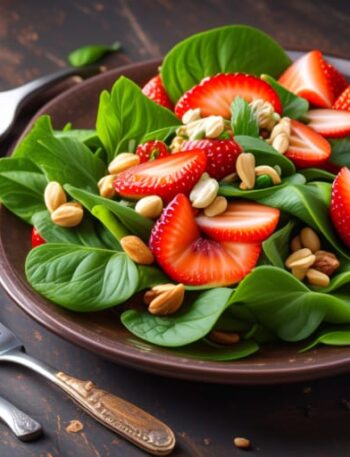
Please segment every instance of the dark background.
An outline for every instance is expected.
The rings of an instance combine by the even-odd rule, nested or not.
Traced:
[[[167,422],[176,432],[178,444],[174,457],[220,457],[244,455],[244,451],[236,449],[231,442],[236,435],[251,438],[254,447],[248,454],[264,457],[344,457],[350,454],[350,375],[305,384],[265,387],[245,387],[198,384],[158,377],[115,365],[72,345],[49,333],[26,316],[0,291],[0,320],[14,330],[25,342],[28,352],[76,376],[97,381],[99,385],[137,404]],[[110,56],[103,62],[112,67],[163,55],[177,41],[200,30],[231,23],[244,23],[260,27],[290,49],[307,49],[318,48],[329,54],[350,58],[350,2],[330,1],[223,1],[145,0],[85,1],[81,0],[41,1],[0,0],[0,90],[5,90],[66,65],[65,59],[68,52],[79,46],[95,42],[108,43],[118,40],[123,43],[123,53]],[[0,423],[0,457],[7,457],[137,457],[145,454],[125,442],[89,418],[59,391],[35,375],[19,367],[3,365],[0,375],[0,393],[42,422],[45,429],[45,436],[35,443],[23,444],[17,441],[4,425]],[[69,434],[64,430],[70,419],[80,419],[85,427],[83,433]],[[3,144],[0,151],[4,153],[7,145]]]

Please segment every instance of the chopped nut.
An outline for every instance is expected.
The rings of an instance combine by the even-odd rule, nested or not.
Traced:
[[[78,420],[71,420],[68,425],[67,424],[66,431],[69,433],[76,433],[82,431],[84,428],[83,424]]]
[[[113,185],[116,176],[114,175],[108,175],[103,177],[99,180],[98,185],[99,192],[102,197],[108,198],[112,198],[116,196],[116,191]]]
[[[181,284],[174,285],[170,288],[162,292],[151,301],[148,307],[148,311],[152,314],[157,315],[167,315],[174,314],[182,305],[184,298],[185,290],[184,285],[180,283]]]
[[[201,118],[201,112],[200,108],[196,108],[194,109],[190,109],[187,111],[185,113],[182,117],[182,119],[181,119],[183,124],[188,124]]]
[[[238,175],[246,189],[253,189],[255,185],[255,158],[253,154],[249,153],[241,153],[238,157],[236,163],[236,170]]]
[[[224,120],[222,116],[209,116],[205,125],[205,137],[210,138],[216,138],[223,132],[225,127]]]
[[[84,212],[82,207],[79,203],[73,202],[63,204],[51,213],[51,218],[52,222],[59,226],[68,228],[70,227],[74,227],[80,224],[83,218]]]
[[[273,129],[271,133],[271,135],[269,139],[271,143],[272,143],[275,138],[280,134],[282,133],[286,134],[288,138],[290,137],[291,133],[291,122],[290,118],[286,117],[283,117],[279,122]]]
[[[115,175],[130,168],[139,164],[140,162],[140,158],[137,154],[129,153],[120,153],[114,158],[110,164],[109,163],[108,170],[109,174]]]
[[[246,449],[250,448],[251,444],[250,440],[246,438],[240,437],[235,437],[233,441],[235,446],[238,448]]]
[[[208,217],[214,217],[223,213],[227,210],[228,203],[226,198],[222,196],[219,196],[215,198],[215,199],[211,204],[204,209],[204,214]]]
[[[135,262],[139,264],[148,265],[154,263],[154,257],[152,253],[148,247],[139,237],[133,235],[129,235],[124,237],[119,241],[125,253]]]
[[[301,243],[300,236],[298,235],[294,237],[293,238],[291,241],[290,247],[293,253],[294,252],[299,250],[303,247]]]
[[[193,188],[190,194],[190,201],[192,202],[192,206],[196,208],[205,208],[211,204],[215,199],[217,195],[219,188],[219,184],[215,179],[210,177],[207,173],[203,173],[202,177],[200,179]]]
[[[288,150],[289,146],[289,138],[287,134],[283,132],[279,134],[273,139],[272,144],[273,148],[277,150],[279,153],[283,154]]]
[[[47,185],[44,192],[44,201],[47,208],[50,213],[54,211],[67,201],[66,195],[64,190],[60,183],[54,181],[50,181]]]
[[[169,148],[172,153],[175,153],[181,151],[183,143],[187,140],[181,136],[175,136],[172,141]]]
[[[255,169],[255,173],[257,177],[264,175],[266,175],[270,177],[274,185],[277,185],[281,183],[281,178],[277,171],[273,168],[269,166],[265,165],[260,165],[262,166],[257,166]]]
[[[152,289],[148,290],[144,295],[144,300],[145,304],[149,305],[153,299],[160,295],[160,294],[169,290],[173,290],[174,284],[170,283],[165,283],[167,284],[163,284],[152,287]]]
[[[301,281],[303,281],[306,275],[307,269],[308,268],[301,268],[295,267],[291,269],[291,272],[293,275],[294,276]]]
[[[161,213],[163,209],[163,202],[160,196],[154,195],[150,195],[152,196],[147,196],[141,199],[136,203],[135,207],[135,211],[142,216],[147,217],[153,219],[157,218]]]
[[[272,104],[262,99],[256,99],[249,103],[249,104],[258,121],[259,128],[264,129],[271,130],[278,121],[280,117],[279,117],[278,113],[275,113],[274,108]]]
[[[303,247],[306,248],[310,249],[313,253],[320,250],[321,246],[321,242],[320,239],[315,231],[309,227],[306,227],[301,230],[300,235],[300,240]]]
[[[289,269],[296,268],[301,268],[306,269],[310,267],[314,262],[316,258],[312,253],[310,249],[304,248],[293,253],[286,259],[285,264]]]
[[[210,332],[208,336],[210,340],[216,343],[224,345],[230,345],[238,343],[240,340],[240,335],[237,333],[224,331],[214,330]]]
[[[316,259],[313,265],[313,268],[327,275],[328,276],[330,276],[339,268],[340,264],[339,260],[337,258],[333,253],[321,250],[319,250],[315,252]]]
[[[330,280],[329,276],[322,272],[313,268],[309,268],[306,274],[306,275],[308,282],[313,285],[321,287],[326,287],[330,284]]]

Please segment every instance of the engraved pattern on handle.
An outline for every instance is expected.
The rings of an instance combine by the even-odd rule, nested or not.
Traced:
[[[56,377],[59,381],[59,386],[73,398],[87,412],[100,422],[115,432],[119,434],[141,448],[154,455],[168,455],[173,449],[175,445],[175,436],[171,429],[163,423],[154,417],[132,404],[110,393],[99,388],[92,381],[83,381],[61,372],[57,372]]]

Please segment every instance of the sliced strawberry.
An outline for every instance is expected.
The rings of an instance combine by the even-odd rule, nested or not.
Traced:
[[[333,105],[333,109],[338,110],[349,111],[350,113],[350,85],[348,85],[345,89],[338,97],[336,100]]]
[[[167,147],[167,146],[164,142],[157,140],[153,141],[149,141],[145,143],[139,145],[136,150],[136,154],[140,157],[140,161],[141,163],[160,158],[168,156],[170,152]]]
[[[333,224],[340,238],[342,239],[346,246],[350,248],[350,171],[347,167],[343,167],[338,174],[333,182],[330,213]]]
[[[282,106],[278,95],[266,82],[254,76],[241,73],[233,74],[218,74],[212,77],[208,77],[203,79],[200,84],[192,88],[188,91],[180,98],[175,107],[175,113],[180,119],[189,109],[200,108],[202,117],[213,115],[219,115],[225,118],[229,119],[231,115],[230,107],[235,97],[239,96],[243,98],[248,102],[257,99],[262,99],[272,104],[276,112],[282,113]]]
[[[306,116],[306,119],[309,121],[308,126],[312,128],[321,135],[326,137],[337,138],[346,136],[350,134],[350,112],[344,111],[340,111],[333,109],[315,109],[309,111]]]
[[[320,166],[328,160],[331,154],[331,146],[328,141],[308,126],[295,120],[291,120],[291,132],[289,148],[285,154],[286,157],[293,161],[298,168],[304,168]]]
[[[206,153],[207,159],[207,165],[206,170],[210,176],[218,180],[222,179],[229,174],[235,171],[235,166],[238,155],[242,152],[241,146],[232,139],[228,140],[206,139],[194,140],[185,142],[182,146],[182,150],[184,151],[196,149],[201,149]]]
[[[47,242],[41,237],[41,236],[35,227],[32,228],[31,236],[31,240],[32,248],[34,248],[43,244]]]
[[[317,106],[327,108],[332,106],[334,99],[332,88],[324,71],[323,57],[321,51],[315,50],[304,55],[295,61],[281,76],[278,81],[284,87],[295,94],[305,98],[311,103]]]
[[[142,91],[148,98],[157,103],[171,110],[173,109],[173,105],[163,85],[160,75],[157,75],[150,80],[146,84],[142,89]]]
[[[192,189],[206,168],[207,159],[203,150],[194,150],[192,151],[176,153],[167,157],[146,162],[130,168],[123,172],[118,174],[114,182],[114,187],[121,196],[125,197],[138,199],[150,195],[158,195],[166,202],[170,201],[177,193],[189,194]]]
[[[218,241],[229,241],[252,242],[264,241],[273,233],[278,223],[280,214],[279,209],[274,208],[253,202],[248,201],[238,200],[230,203],[224,213],[214,217],[208,217],[202,214],[195,219],[201,230],[210,237]]]
[[[219,286],[237,283],[254,268],[258,260],[261,248],[259,243],[247,243],[219,242],[202,237],[196,224],[192,207],[187,197],[182,194],[178,194],[165,209],[152,231],[150,242],[150,247],[158,263],[173,280],[189,285],[214,285]]]
[[[334,100],[343,92],[348,85],[348,83],[344,76],[332,65],[324,59],[322,59],[322,69],[327,79],[331,89],[333,96]]]

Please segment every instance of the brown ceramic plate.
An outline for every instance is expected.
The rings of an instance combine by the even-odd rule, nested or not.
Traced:
[[[260,352],[250,358],[232,362],[211,362],[185,358],[169,350],[148,345],[139,340],[123,328],[118,319],[119,308],[98,313],[80,314],[65,310],[47,301],[34,292],[27,283],[24,274],[24,263],[26,255],[30,248],[30,228],[1,206],[0,211],[0,280],[6,290],[22,309],[47,328],[66,339],[72,342],[112,360],[135,368],[173,377],[222,383],[261,384],[288,382],[316,378],[344,372],[350,369],[350,347],[338,348],[322,347],[304,354],[298,354],[296,345],[277,345],[263,348]],[[151,61],[132,65],[111,71],[93,78],[55,98],[42,109],[28,125],[27,132],[39,115],[46,113],[51,115],[55,128],[61,128],[69,121],[77,128],[93,128],[98,103],[99,93],[104,89],[110,89],[114,81],[121,75],[125,75],[141,85],[156,73],[160,61]],[[336,63],[343,72],[350,76],[350,62],[342,59],[336,59]]]

